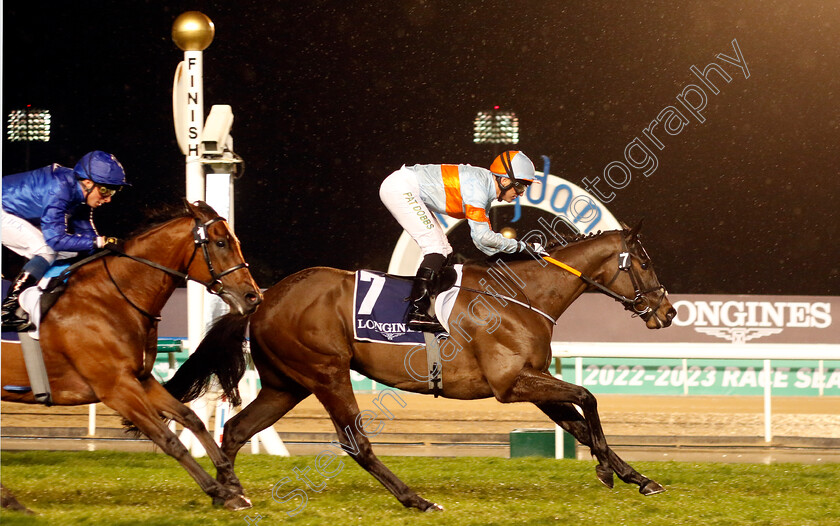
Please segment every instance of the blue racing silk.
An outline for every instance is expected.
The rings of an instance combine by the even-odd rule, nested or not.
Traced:
[[[41,229],[47,243],[54,251],[79,252],[89,251],[96,248],[97,233],[90,219],[89,207],[85,206],[85,195],[72,169],[55,164],[43,168],[2,177],[2,206],[4,211],[28,221]]]

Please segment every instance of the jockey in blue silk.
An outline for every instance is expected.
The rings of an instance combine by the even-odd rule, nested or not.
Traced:
[[[10,288],[9,293],[2,305],[2,328],[20,331],[30,329],[31,325],[25,315],[20,318],[17,314],[20,292],[39,281],[56,259],[63,259],[100,248],[115,240],[99,235],[92,221],[93,209],[111,201],[113,195],[124,186],[128,186],[123,167],[113,155],[100,151],[92,151],[83,156],[73,169],[54,164],[34,170],[2,177],[2,244],[28,260]]]
[[[526,244],[493,231],[487,213],[494,199],[510,203],[524,192],[535,179],[534,165],[524,153],[517,151],[507,151],[496,157],[489,169],[464,165],[424,165],[404,166],[384,180],[380,188],[380,199],[399,223],[421,248],[423,259],[417,272],[410,300],[412,304],[407,315],[409,327],[416,330],[433,331],[442,330],[436,319],[428,314],[431,298],[437,291],[436,277],[453,251],[440,224],[432,212],[444,214],[457,219],[467,219],[472,239],[477,248],[489,256],[500,252],[511,253],[526,250]]]

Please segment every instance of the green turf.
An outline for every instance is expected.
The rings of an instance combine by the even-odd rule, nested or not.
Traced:
[[[539,459],[383,457],[389,468],[423,497],[444,506],[445,512],[425,513],[403,508],[382,486],[347,457],[340,457],[344,465],[332,479],[325,479],[315,472],[315,456],[285,458],[243,455],[237,460],[237,471],[255,507],[238,513],[216,508],[172,458],[152,453],[78,452],[2,452],[2,483],[39,515],[34,517],[4,510],[0,516],[3,525],[185,525],[224,524],[247,525],[246,517],[262,516],[258,526],[277,524],[346,525],[452,525],[555,524],[592,526],[625,524],[642,525],[840,525],[840,464],[807,465],[795,464],[762,465],[667,462],[638,462],[634,467],[667,487],[666,493],[644,498],[635,487],[616,481],[616,487],[609,491],[596,480],[593,461]],[[301,502],[297,498],[284,503],[272,500],[272,487],[286,476],[292,481],[276,492],[279,499],[295,488],[305,489],[308,496],[307,506],[292,518],[286,514]],[[296,480],[294,469],[307,472],[314,485],[324,485],[319,493]],[[206,457],[199,462],[210,468]]]

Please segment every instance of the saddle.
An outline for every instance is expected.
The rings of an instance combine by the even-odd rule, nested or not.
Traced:
[[[3,332],[3,339],[9,341],[19,341],[30,385],[3,385],[3,390],[14,393],[26,393],[31,391],[36,401],[47,406],[52,405],[51,390],[42,351],[37,334],[37,327],[67,287],[67,281],[71,274],[83,265],[107,254],[107,252],[100,252],[71,264],[64,263],[50,267],[41,283],[24,290],[21,295],[25,294],[32,289],[37,289],[38,305],[33,307],[39,310],[37,316],[30,316],[36,323],[36,328],[18,333],[10,332]]]

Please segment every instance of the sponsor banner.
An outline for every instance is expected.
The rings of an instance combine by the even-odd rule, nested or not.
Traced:
[[[767,377],[762,360],[704,360],[648,359],[583,358],[581,385],[595,393],[661,395],[763,395]],[[840,396],[840,361],[771,360],[769,379],[773,396]],[[563,359],[561,368],[563,380],[577,383],[574,359]]]
[[[554,331],[554,341],[595,342],[647,342],[678,343],[689,342],[735,344],[787,343],[816,344],[840,344],[840,324],[833,319],[840,313],[840,297],[828,296],[695,295],[669,294],[669,298],[677,311],[677,315],[670,327],[658,330],[648,330],[640,319],[633,317],[613,300],[599,293],[586,293],[571,305],[558,321]]]

